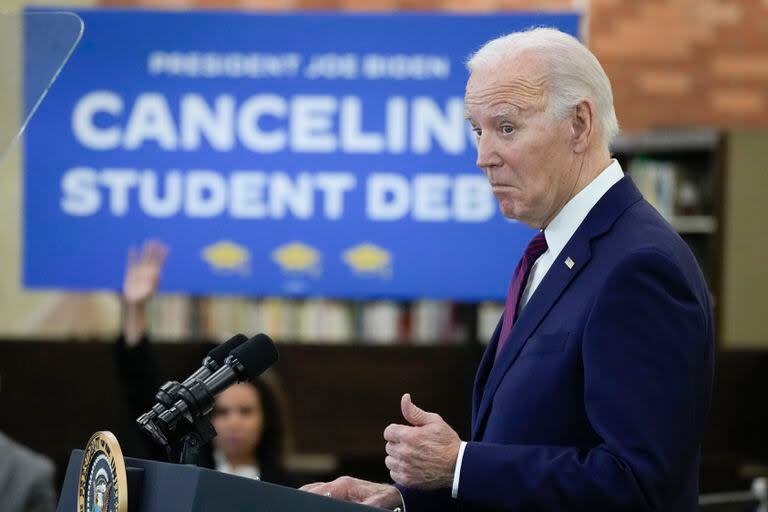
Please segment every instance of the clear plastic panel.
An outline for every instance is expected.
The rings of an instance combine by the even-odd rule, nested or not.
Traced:
[[[19,137],[81,39],[84,27],[82,20],[76,14],[65,12],[0,12],[0,163],[4,160],[11,146]]]

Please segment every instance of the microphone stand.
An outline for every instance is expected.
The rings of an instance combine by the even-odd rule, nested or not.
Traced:
[[[153,441],[164,449],[169,462],[183,464],[199,465],[200,453],[201,448],[209,443],[216,437],[217,433],[210,420],[210,413],[195,419],[192,424],[185,418],[181,419],[167,435],[148,417],[141,417],[137,422],[142,431],[147,434]]]
[[[191,428],[179,438],[177,448],[179,455],[179,464],[199,465],[200,453],[201,448],[209,443],[216,437],[217,433],[210,420],[210,414],[195,420],[193,424],[187,424]]]

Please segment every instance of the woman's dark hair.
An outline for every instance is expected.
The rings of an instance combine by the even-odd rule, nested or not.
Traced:
[[[261,441],[258,445],[254,454],[263,472],[268,473],[275,471],[282,472],[285,456],[289,448],[290,442],[283,397],[280,393],[276,379],[273,375],[267,374],[253,380],[249,383],[255,388],[259,395],[263,411],[263,419],[264,423]]]

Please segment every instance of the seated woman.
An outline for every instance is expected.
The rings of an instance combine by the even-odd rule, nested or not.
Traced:
[[[292,485],[293,481],[283,467],[287,440],[285,418],[274,377],[263,376],[251,382],[236,384],[217,395],[212,422],[218,434],[212,444],[203,449],[199,465],[227,473],[266,481],[283,485]],[[149,342],[146,303],[156,292],[168,249],[161,242],[151,241],[144,245],[140,253],[134,249],[130,249],[122,293],[123,315],[122,332],[116,343],[117,364],[127,402],[132,405],[132,417],[137,417],[151,406],[154,395],[159,385]]]

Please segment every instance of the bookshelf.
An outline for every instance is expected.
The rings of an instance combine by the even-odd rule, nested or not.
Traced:
[[[715,129],[677,129],[673,130],[660,130],[639,134],[619,136],[612,147],[613,154],[618,159],[626,173],[631,176],[648,201],[657,208],[692,249],[705,275],[713,298],[718,296],[720,255],[722,194],[723,134]]]

